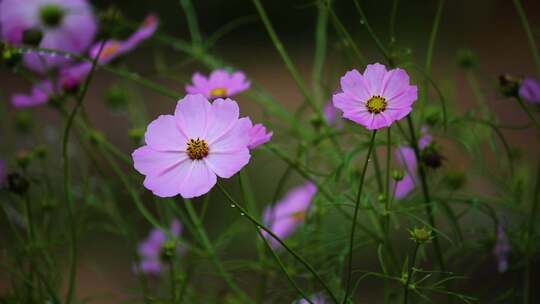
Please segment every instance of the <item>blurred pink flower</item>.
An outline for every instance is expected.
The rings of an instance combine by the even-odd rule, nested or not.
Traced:
[[[40,105],[47,103],[50,97],[53,93],[53,85],[50,81],[46,80],[41,82],[37,83],[33,86],[31,94],[27,95],[23,94],[15,94],[11,97],[11,101],[12,105],[16,108],[25,108],[32,107]]]
[[[409,75],[403,70],[398,68],[387,71],[384,65],[376,63],[367,66],[363,75],[356,70],[348,71],[341,79],[341,90],[344,92],[333,95],[333,103],[335,107],[344,112],[343,117],[362,125],[370,130],[374,130],[390,126],[393,122],[401,119],[407,115],[412,111],[412,104],[417,100],[417,87],[409,84]]]
[[[296,230],[298,226],[304,222],[306,216],[312,200],[317,191],[316,187],[312,182],[308,182],[295,188],[288,192],[284,198],[271,207],[270,206],[265,209],[263,217],[264,222],[274,234],[275,234],[281,239],[285,239]],[[265,232],[263,231],[263,235],[268,239],[273,248],[277,248],[280,247],[279,243],[273,238]]]
[[[508,256],[511,250],[511,247],[504,229],[503,225],[499,224],[497,227],[497,237],[495,246],[493,252],[497,260],[498,270],[501,274],[502,273],[506,272],[508,268]]]
[[[213,71],[208,78],[199,73],[195,73],[192,78],[193,85],[186,85],[186,90],[188,94],[202,94],[209,99],[231,97],[248,89],[251,85],[243,72],[239,71],[231,73],[221,69]]]
[[[403,168],[406,171],[402,180],[395,183],[395,199],[402,199],[406,197],[416,186],[418,182],[418,178],[417,167],[418,166],[416,156],[412,147],[407,146],[403,146],[397,148],[395,152],[395,156],[398,162]],[[422,128],[423,136],[418,140],[419,149],[422,150],[426,148],[431,143],[433,138],[426,128]]]
[[[2,0],[0,4],[0,23],[3,39],[10,43],[18,45],[22,43],[24,32],[28,30],[38,30],[43,34],[38,47],[75,53],[83,53],[93,41],[97,29],[96,21],[91,8],[86,0]],[[24,55],[25,66],[37,72],[44,73],[49,69],[60,66],[71,60],[63,56],[40,55],[36,51]]]
[[[161,115],[148,126],[145,136],[146,145],[133,152],[134,168],[146,177],[143,185],[159,197],[171,197],[179,194],[185,198],[197,197],[207,193],[216,184],[217,176],[228,179],[239,171],[249,162],[250,156],[248,145],[251,139],[249,133],[252,128],[252,124],[249,118],[239,118],[239,108],[237,103],[230,99],[217,99],[212,104],[202,95],[188,95],[178,102],[174,115]]]
[[[268,132],[267,134],[267,131],[264,125],[260,124],[255,124],[249,133],[250,139],[248,146],[249,149],[255,149],[271,140],[272,136],[273,136],[273,132]]]
[[[168,241],[176,241],[180,236],[182,232],[182,226],[179,220],[173,219],[170,228],[170,232],[172,239],[167,237],[167,233],[160,229],[152,229],[148,237],[139,244],[138,251],[140,259],[140,263],[133,268],[135,273],[142,273],[152,275],[158,275],[162,271],[164,267],[162,259],[162,253],[163,245]],[[183,253],[183,248],[177,245],[177,253]]]
[[[540,83],[539,81],[535,79],[530,77],[525,77],[527,78],[524,78],[521,85],[519,89],[519,93],[520,97],[532,103],[535,103],[540,104]]]
[[[320,294],[316,294],[309,297],[312,303],[315,304],[325,304],[326,302],[324,295]],[[296,304],[309,304],[309,302],[305,299],[301,299],[296,302]]]

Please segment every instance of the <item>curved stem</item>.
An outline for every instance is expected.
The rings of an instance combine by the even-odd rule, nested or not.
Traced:
[[[410,143],[413,148],[418,165],[418,172],[420,176],[421,186],[425,202],[425,207],[428,219],[430,225],[433,230],[437,231],[435,220],[433,213],[433,209],[426,177],[426,173],[423,166],[421,162],[420,152],[414,126],[410,115],[407,115],[407,121],[408,125],[411,136],[411,143]],[[435,254],[441,271],[445,271],[444,261],[440,245],[438,236],[436,234],[433,239],[434,247]]]
[[[415,242],[415,248],[413,252],[413,256],[408,270],[406,281],[404,285],[404,291],[403,304],[407,304],[408,300],[408,296],[409,286],[412,276],[414,267],[415,267],[417,253],[420,246],[420,244]]]
[[[537,171],[536,182],[532,199],[531,209],[529,217],[528,229],[527,234],[526,243],[526,247],[524,281],[524,304],[529,304],[530,292],[529,290],[530,286],[531,252],[531,239],[535,231],[536,215],[538,211],[538,207],[540,202],[540,159]]]
[[[536,118],[531,112],[521,97],[516,97],[517,100],[520,106],[523,110],[528,116],[533,123],[534,123],[536,127],[540,129],[540,123]]]
[[[215,266],[220,274],[231,289],[240,296],[245,303],[254,303],[236,284],[233,280],[230,274],[223,266],[220,260],[215,251],[215,249],[211,243],[198,216],[195,211],[192,205],[191,200],[186,199],[184,200],[186,209],[193,223],[202,243]]]
[[[367,154],[364,163],[360,178],[357,195],[356,197],[354,213],[352,221],[352,225],[350,235],[349,245],[348,260],[348,267],[346,285],[346,290],[345,295],[343,299],[343,303],[347,303],[349,293],[350,291],[352,275],[352,259],[354,244],[354,237],[355,233],[360,202],[362,192],[366,173],[369,160],[374,146],[377,130],[373,130]]]
[[[89,85],[93,77],[96,67],[98,58],[100,57],[105,45],[105,39],[101,44],[97,54],[92,63],[91,71],[86,78],[83,86],[77,99],[77,102],[69,116],[64,131],[62,145],[62,153],[64,168],[64,193],[66,208],[68,215],[68,220],[70,224],[70,265],[68,291],[65,300],[67,304],[71,303],[73,299],[75,288],[75,284],[77,256],[77,247],[76,243],[77,239],[77,234],[73,208],[73,200],[70,185],[71,181],[69,151],[69,139],[72,127],[76,116],[83,103]]]
[[[536,67],[537,72],[537,76],[540,77],[540,57],[536,42],[527,17],[523,8],[521,4],[520,0],[513,0],[514,5],[516,9],[518,15],[521,21],[524,30],[528,40],[529,45]]]
[[[241,215],[244,216],[255,225],[257,229],[262,229],[269,235],[277,241],[287,251],[305,267],[316,279],[320,284],[326,291],[336,304],[339,304],[339,302],[334,294],[329,287],[319,275],[313,267],[304,259],[288,246],[275,234],[268,228],[252,216],[240,205],[236,202],[228,192],[224,189],[222,185],[218,181],[217,185],[220,190],[225,196],[232,205],[239,210]]]

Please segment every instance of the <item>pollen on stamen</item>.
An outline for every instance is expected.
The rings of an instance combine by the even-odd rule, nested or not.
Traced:
[[[376,114],[378,114],[385,111],[387,106],[387,102],[385,98],[377,95],[372,97],[367,101],[366,105],[368,112]]]
[[[227,95],[227,89],[225,88],[215,88],[210,91],[210,95],[214,98],[226,97]]]
[[[187,144],[187,153],[191,160],[200,160],[208,156],[209,152],[209,148],[207,142],[204,140],[198,138],[196,139],[190,139]]]

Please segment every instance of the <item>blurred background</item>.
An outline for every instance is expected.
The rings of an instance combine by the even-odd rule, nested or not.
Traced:
[[[499,96],[496,89],[497,76],[506,73],[522,76],[534,74],[534,64],[524,33],[511,0],[453,0],[446,3],[433,59],[433,77],[446,93],[451,107],[463,112],[476,106],[475,95],[464,72],[456,63],[459,49],[468,48],[476,52],[481,73],[479,88],[502,122],[518,123],[526,121],[526,115],[508,100]],[[247,0],[203,0],[194,3],[202,33],[207,37],[234,21],[235,26],[224,34],[210,51],[215,56],[246,72],[249,78],[263,87],[284,106],[293,112],[302,102],[301,95],[267,35],[251,2]],[[171,112],[176,102],[141,87],[134,86],[104,71],[98,71],[84,103],[91,123],[127,153],[136,147],[127,134],[129,129],[143,127],[158,115]],[[81,298],[98,295],[97,303],[117,303],[129,297],[129,291],[137,288],[138,280],[132,273],[131,248],[127,248],[121,239],[96,227],[82,236],[79,264],[78,294]],[[30,84],[3,69],[0,73],[1,93],[0,117],[7,117],[0,124],[0,156],[8,160],[18,151],[31,149],[40,144],[52,145],[49,160],[50,171],[61,177],[60,146],[62,123],[56,112],[44,107],[24,111],[30,124],[29,134],[20,137],[14,130],[18,111],[9,106],[11,93],[29,91]],[[267,12],[286,48],[308,82],[311,74],[317,10],[311,1],[285,0],[264,1]],[[121,61],[121,65],[161,83],[182,94],[194,71],[209,72],[205,67],[189,60],[187,55],[149,41]],[[424,64],[430,30],[436,8],[436,0],[409,0],[400,2],[397,18],[397,45],[410,51],[412,60],[420,65]],[[137,23],[150,11],[158,15],[161,24],[158,30],[189,42],[190,37],[184,14],[177,0],[152,1],[148,0],[91,1],[99,13],[115,6],[125,18]],[[265,152],[259,152],[247,169],[261,207],[266,204],[274,190],[276,181],[286,167],[283,163]],[[352,1],[333,0],[334,10],[350,32],[369,62],[384,62],[356,12]],[[340,76],[347,70],[364,68],[340,57],[343,44],[330,23],[327,58],[324,79],[328,85],[327,96],[338,86]],[[360,2],[373,29],[386,44],[388,40],[388,28],[391,0],[365,0]],[[111,111],[107,101],[111,87],[128,85],[133,95],[146,105],[147,113],[128,113],[124,110]],[[218,194],[211,202],[205,224],[211,236],[218,234],[239,217],[235,211],[224,208]],[[519,147],[525,159],[534,159],[539,149],[535,132],[504,130],[510,144]],[[479,264],[471,265],[470,280],[461,288],[479,291],[484,279],[496,274],[494,258],[486,256]],[[236,259],[255,256],[255,246],[237,235],[221,254]],[[535,37],[540,38],[540,0],[523,0]],[[242,113],[266,120],[260,107],[244,96],[238,96]],[[357,262],[359,268],[376,268],[375,252],[359,250]],[[382,301],[378,292],[379,281],[368,281],[361,289],[373,304]],[[452,163],[466,171],[465,158],[457,149],[448,156]],[[136,216],[137,212],[127,197],[123,209],[126,217]],[[242,286],[249,285],[249,273],[239,273],[237,278]],[[140,220],[139,237],[144,238],[150,226]],[[514,272],[499,276],[501,281],[511,282],[517,279]],[[9,242],[0,234],[0,248],[8,248]],[[0,277],[0,293],[10,285]],[[297,176],[289,181],[289,187],[296,185],[301,179]],[[139,116],[139,125],[133,125],[132,115]],[[0,223],[0,231],[8,231],[4,223]],[[152,204],[152,196],[146,195],[147,203]],[[538,286],[539,281],[537,276],[531,286]],[[159,71],[168,67],[166,76]],[[238,231],[246,234],[249,227]],[[203,290],[208,282],[201,281]],[[478,187],[489,187],[478,182]]]

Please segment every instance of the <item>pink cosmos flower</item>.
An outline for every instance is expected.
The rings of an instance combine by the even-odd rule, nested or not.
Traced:
[[[160,229],[152,229],[148,237],[139,244],[138,251],[140,259],[140,263],[134,266],[133,271],[136,273],[143,273],[151,275],[156,275],[160,274],[164,267],[162,259],[162,253],[163,245],[168,241],[174,241],[179,238],[182,232],[182,226],[179,220],[173,219],[170,228],[170,232],[172,239],[167,237],[167,233]],[[183,248],[177,245],[177,253],[183,253]]]
[[[416,186],[418,182],[418,178],[417,167],[418,166],[416,156],[412,147],[406,146],[396,148],[395,155],[397,159],[399,164],[404,168],[405,172],[403,179],[395,184],[395,199],[402,199],[406,197]],[[431,143],[433,138],[431,134],[427,133],[427,129],[422,128],[423,136],[418,140],[419,149],[422,150],[426,148]]]
[[[497,238],[495,246],[493,252],[496,257],[498,265],[498,272],[502,273],[506,272],[508,268],[508,256],[511,250],[511,247],[505,232],[502,224],[497,225]]]
[[[333,95],[333,105],[344,112],[343,117],[362,125],[370,130],[374,130],[390,126],[393,122],[401,119],[407,115],[412,111],[412,104],[417,100],[417,87],[409,84],[409,75],[403,70],[398,68],[387,71],[384,65],[377,63],[366,66],[363,76],[356,70],[348,71],[341,79],[341,90],[344,92]]]
[[[97,26],[92,10],[86,0],[2,0],[0,4],[0,22],[3,40],[17,45],[22,43],[24,33],[28,30],[38,30],[43,34],[39,47],[75,53],[82,53],[87,49],[94,38]],[[37,72],[43,73],[48,69],[61,66],[70,60],[61,56],[39,55],[35,53],[29,53],[24,56],[24,62],[27,67]]]
[[[248,146],[249,149],[254,149],[268,142],[272,138],[273,134],[273,132],[267,132],[266,127],[261,124],[255,124],[249,133],[250,139]]]
[[[264,222],[270,229],[274,233],[281,239],[285,239],[295,231],[299,225],[303,223],[306,216],[312,200],[317,191],[316,187],[313,183],[309,182],[290,190],[284,198],[276,203],[275,206],[267,207],[264,212],[263,217]],[[263,231],[263,235],[267,238],[273,248],[277,248],[280,247],[279,243],[269,235]]]
[[[158,196],[163,197],[171,197],[179,194],[185,198],[199,197],[207,192],[216,184],[217,176],[228,179],[239,171],[249,162],[250,156],[248,145],[251,139],[249,133],[252,128],[252,124],[249,118],[239,118],[239,108],[237,103],[230,99],[217,99],[212,104],[202,95],[188,95],[178,102],[174,115],[161,115],[148,126],[145,136],[146,145],[133,152],[134,168],[145,176],[144,186]]]
[[[27,108],[36,106],[41,105],[47,103],[50,97],[53,93],[53,85],[50,81],[46,80],[36,84],[33,86],[31,94],[27,95],[23,94],[14,94],[11,99],[12,105],[16,108]]]
[[[530,77],[525,77],[527,78],[524,78],[521,85],[519,89],[519,93],[520,97],[532,103],[540,104],[540,83],[539,81],[535,79]]]
[[[251,85],[243,72],[239,71],[232,74],[224,70],[219,69],[213,71],[208,78],[197,72],[193,75],[192,80],[193,84],[185,86],[188,94],[202,94],[209,99],[231,97],[248,89]]]

